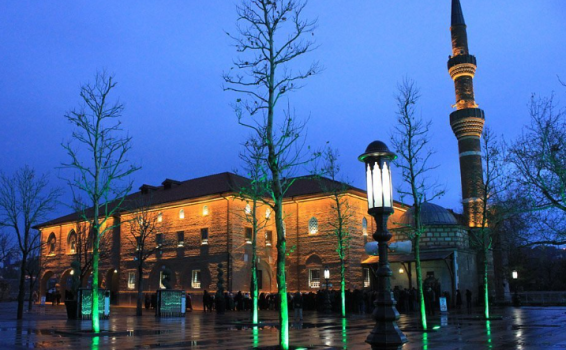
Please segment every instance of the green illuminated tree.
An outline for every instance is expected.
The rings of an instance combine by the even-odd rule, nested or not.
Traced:
[[[314,43],[309,39],[312,35],[317,21],[303,20],[303,13],[306,3],[299,0],[244,0],[237,8],[238,24],[236,35],[228,34],[235,42],[236,49],[240,55],[229,72],[224,74],[225,90],[231,91],[241,94],[244,98],[237,98],[235,107],[239,124],[250,129],[261,148],[265,149],[265,156],[262,160],[265,164],[269,189],[270,205],[274,211],[277,236],[277,280],[279,300],[280,343],[281,349],[288,349],[289,345],[288,309],[285,264],[287,247],[284,232],[282,203],[285,193],[292,184],[293,171],[313,158],[303,152],[301,135],[305,123],[297,122],[287,102],[287,108],[278,108],[278,102],[289,93],[301,88],[301,82],[320,71],[315,62],[303,71],[293,69],[291,62],[314,49]]]
[[[0,227],[10,228],[16,235],[18,252],[21,259],[18,296],[17,319],[23,319],[23,314],[27,265],[40,245],[40,235],[32,228],[41,223],[54,208],[60,193],[58,189],[49,189],[47,175],[36,175],[35,169],[25,166],[15,172],[12,177],[0,172]]]
[[[92,266],[93,304],[92,325],[94,333],[99,333],[100,329],[99,320],[99,296],[96,290],[99,284],[99,269],[100,239],[107,233],[112,231],[117,224],[113,220],[113,216],[118,213],[125,197],[132,188],[132,182],[127,178],[139,168],[129,163],[127,155],[131,147],[131,137],[122,135],[120,118],[124,108],[120,102],[111,102],[110,93],[116,85],[112,76],[108,76],[104,73],[97,73],[94,84],[86,84],[81,87],[80,95],[83,103],[81,107],[66,114],[66,119],[75,126],[72,136],[72,140],[62,145],[70,158],[69,163],[63,163],[63,167],[75,170],[75,176],[68,181],[73,191],[74,198],[84,195],[88,200],[89,210],[85,207],[77,213],[81,215],[82,222],[87,222],[92,235]],[[73,142],[78,143],[78,147],[74,146]]]
[[[252,136],[244,145],[245,151],[239,154],[244,166],[244,170],[249,179],[251,180],[249,184],[243,185],[238,188],[239,197],[244,200],[247,204],[242,215],[245,221],[249,223],[252,227],[252,232],[251,249],[252,249],[251,270],[252,323],[257,325],[259,321],[258,308],[259,288],[258,284],[257,267],[258,256],[257,253],[257,238],[268,223],[268,216],[263,219],[261,215],[258,216],[258,206],[264,203],[269,203],[265,198],[269,195],[269,191],[264,160],[265,158],[265,148],[261,146],[257,139]]]
[[[420,97],[420,92],[414,81],[405,78],[398,88],[398,94],[396,98],[397,106],[397,122],[391,140],[398,157],[395,165],[401,169],[402,181],[397,189],[402,201],[404,197],[412,199],[413,221],[407,236],[412,240],[414,256],[421,317],[421,325],[426,331],[427,325],[420,255],[420,237],[426,232],[426,228],[422,221],[421,210],[423,203],[431,201],[444,195],[444,189],[437,183],[431,182],[428,176],[431,171],[438,167],[430,164],[430,158],[434,153],[431,149],[429,143],[430,139],[429,130],[431,123],[415,115],[415,107]]]
[[[482,144],[483,182],[481,190],[481,197],[478,205],[474,206],[478,212],[472,213],[474,217],[479,218],[479,226],[472,229],[470,236],[470,241],[473,247],[477,249],[481,254],[483,285],[484,315],[487,320],[490,316],[489,297],[489,277],[490,257],[492,250],[498,227],[504,219],[510,215],[509,208],[502,204],[502,197],[503,191],[509,186],[506,183],[508,178],[504,172],[505,168],[503,162],[504,154],[502,149],[490,129],[485,128],[482,134]]]
[[[346,257],[350,247],[350,239],[349,228],[351,219],[353,215],[351,206],[346,195],[346,192],[350,186],[339,178],[340,166],[338,162],[339,155],[337,150],[326,149],[323,155],[324,165],[320,172],[333,181],[329,182],[321,181],[321,186],[323,191],[330,195],[332,202],[330,209],[332,214],[331,219],[328,224],[333,228],[331,234],[336,238],[336,249],[340,262],[340,277],[341,313],[342,317],[346,317],[346,299],[345,295],[346,291]]]

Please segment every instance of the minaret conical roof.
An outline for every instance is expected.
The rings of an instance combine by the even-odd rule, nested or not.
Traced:
[[[452,0],[451,24],[451,26],[460,25],[465,25],[465,22],[460,2],[459,0]]]

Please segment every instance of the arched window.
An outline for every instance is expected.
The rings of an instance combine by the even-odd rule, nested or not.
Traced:
[[[205,205],[203,206],[202,215],[205,216],[209,215],[209,209],[207,205]]]
[[[368,233],[367,228],[367,219],[364,217],[362,221],[362,231],[363,235],[367,236]]]
[[[271,214],[271,210],[272,209],[268,208],[267,207],[265,215],[266,219],[269,219]]]
[[[157,221],[160,222],[164,221],[163,220],[163,216],[161,212],[159,213],[158,213],[157,217]]]
[[[309,234],[314,234],[318,233],[318,220],[314,217],[312,217],[309,221],[308,230]]]
[[[185,214],[183,209],[182,208],[179,212],[179,219],[183,219],[185,218]]]
[[[251,213],[251,207],[249,203],[248,203],[245,208],[245,211],[246,215],[250,215]]]
[[[48,254],[53,255],[55,254],[56,246],[56,237],[54,233],[51,233],[47,241],[47,248]]]
[[[68,242],[67,240],[68,249],[68,253],[71,254],[75,254],[77,251],[77,236],[74,230],[71,230],[68,236]]]

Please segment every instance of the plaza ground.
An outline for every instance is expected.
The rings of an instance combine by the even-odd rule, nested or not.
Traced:
[[[195,311],[187,313],[186,318],[156,318],[151,311],[140,317],[135,317],[135,308],[113,307],[111,319],[101,321],[102,332],[98,337],[90,333],[90,321],[70,321],[66,319],[64,306],[36,306],[33,312],[24,314],[24,320],[18,322],[15,317],[16,303],[0,303],[0,349],[140,349],[275,349],[278,337],[277,322],[277,313],[271,310],[259,313],[263,324],[254,328],[249,322],[249,314],[245,312],[228,312],[223,315]],[[480,319],[481,309],[474,309],[470,315],[464,310],[433,316],[429,322],[433,330],[426,332],[419,331],[417,314],[402,315],[398,324],[409,340],[404,349],[566,349],[566,307],[507,307],[493,309],[493,315],[502,316],[497,319],[487,321]],[[352,315],[344,320],[333,314],[328,315],[305,311],[303,323],[291,323],[290,340],[292,348],[325,349],[370,349],[364,341],[373,325],[371,315]]]

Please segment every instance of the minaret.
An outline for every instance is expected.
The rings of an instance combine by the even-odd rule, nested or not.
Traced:
[[[480,138],[483,128],[485,116],[484,111],[478,108],[474,98],[473,80],[476,69],[476,57],[469,54],[466,26],[459,0],[452,0],[451,28],[452,48],[452,54],[448,61],[448,71],[454,81],[456,97],[456,110],[450,114],[450,123],[453,131],[458,141],[462,191],[464,213],[471,227],[478,226],[481,219],[479,202],[482,197],[483,179]]]

